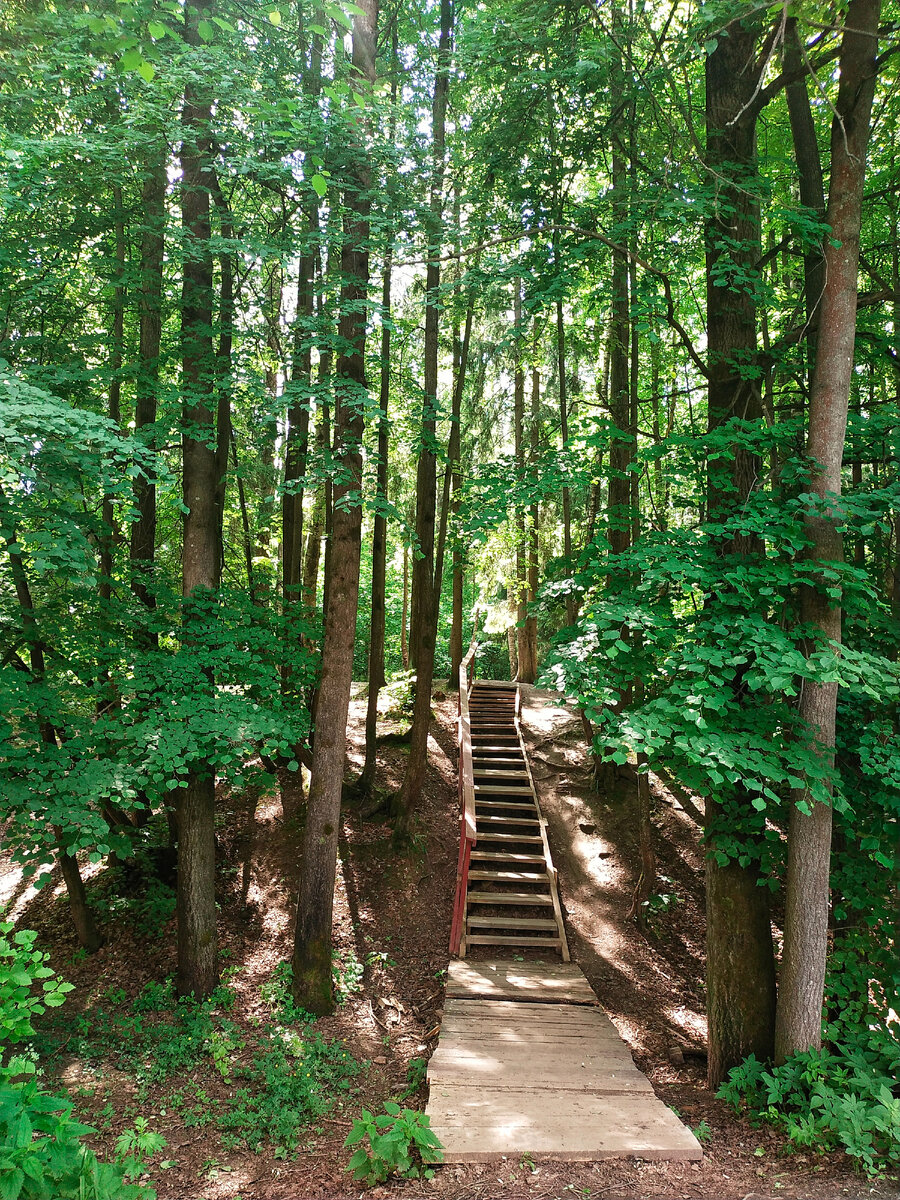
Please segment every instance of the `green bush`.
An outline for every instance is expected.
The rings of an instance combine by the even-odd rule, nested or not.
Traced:
[[[874,1049],[841,1045],[831,1050],[811,1050],[792,1056],[783,1066],[771,1067],[751,1056],[731,1072],[717,1094],[739,1111],[743,1108],[754,1118],[781,1127],[795,1147],[826,1149],[842,1148],[872,1176],[900,1165],[900,1100],[893,1093],[900,1064],[900,1048],[894,1043],[892,1049],[884,1045]]]
[[[83,1137],[96,1131],[78,1122],[72,1115],[73,1105],[67,1098],[47,1094],[39,1085],[33,1059],[16,1055],[0,1066],[0,1200],[153,1200],[156,1192],[126,1183],[122,1166],[99,1163],[94,1153],[81,1143]],[[49,1008],[61,1005],[71,985],[57,979],[46,963],[47,956],[34,948],[36,933],[25,930],[14,932],[12,924],[4,921],[0,925],[0,1036],[5,1043],[20,1043],[34,1036],[32,1020]]]
[[[353,1173],[353,1178],[369,1186],[384,1181],[393,1175],[406,1179],[434,1176],[429,1164],[442,1162],[441,1144],[431,1129],[428,1116],[420,1112],[402,1108],[394,1102],[385,1102],[385,1113],[375,1117],[366,1110],[362,1111],[361,1118],[356,1120],[345,1142],[346,1147],[358,1146],[345,1169]],[[368,1150],[362,1143],[368,1140]]]

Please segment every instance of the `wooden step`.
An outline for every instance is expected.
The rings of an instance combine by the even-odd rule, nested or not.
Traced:
[[[540,821],[535,817],[514,817],[500,816],[489,814],[476,815],[476,819],[481,822],[491,825],[533,825],[540,826]]]
[[[543,840],[540,835],[530,834],[521,834],[494,832],[487,830],[478,830],[478,836],[479,842],[483,840],[494,842],[510,842],[533,843],[541,844]]]
[[[475,890],[468,893],[466,902],[470,904],[513,905],[552,906],[552,897],[546,894],[536,893],[510,892],[506,893],[496,892],[484,892]]]
[[[557,925],[555,919],[509,917],[504,915],[499,917],[483,916],[473,916],[468,918],[468,924],[470,928],[500,928],[516,930],[552,931],[557,933]]]
[[[549,875],[544,871],[529,872],[477,869],[470,869],[468,876],[469,880],[497,882],[542,883],[549,880]]]
[[[480,777],[485,778],[498,778],[502,780],[521,779],[529,780],[530,777],[527,771],[506,771],[483,768],[474,771],[476,778]]]
[[[533,813],[537,811],[534,803],[521,803],[517,801],[487,800],[476,797],[476,812],[478,808],[486,808],[493,809],[497,808],[518,810],[524,813],[527,811]]]
[[[495,794],[512,795],[520,798],[526,796],[534,796],[530,786],[524,787],[520,785],[514,786],[503,786],[495,783],[487,784],[481,784],[475,783],[474,788],[476,795],[481,794],[488,795]]]
[[[545,860],[544,855],[536,855],[507,851],[484,851],[476,849],[471,851],[471,860],[505,862],[539,863],[543,864]]]
[[[559,938],[546,937],[510,936],[474,934],[466,936],[467,945],[498,945],[543,948],[553,947],[558,948],[562,945]]]

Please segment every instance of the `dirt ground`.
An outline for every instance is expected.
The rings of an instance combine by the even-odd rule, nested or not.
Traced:
[[[780,1196],[816,1199],[900,1195],[896,1179],[872,1183],[853,1171],[841,1155],[791,1154],[776,1134],[737,1118],[705,1088],[703,977],[703,875],[699,831],[703,804],[653,779],[659,879],[651,932],[645,936],[629,918],[637,858],[632,781],[624,768],[611,795],[593,790],[580,721],[550,694],[523,687],[523,721],[556,866],[572,954],[656,1090],[704,1139],[705,1158],[699,1165],[609,1161],[588,1164],[533,1163],[516,1155],[496,1164],[440,1167],[429,1182],[399,1182],[362,1192],[343,1170],[351,1152],[342,1147],[352,1119],[363,1106],[376,1109],[406,1086],[410,1061],[429,1057],[440,1029],[458,836],[455,698],[437,693],[427,786],[418,812],[418,848],[406,859],[391,855],[389,827],[379,818],[363,820],[356,805],[347,805],[340,845],[335,937],[338,956],[361,967],[358,990],[317,1027],[365,1064],[354,1092],[313,1125],[295,1159],[222,1147],[211,1128],[190,1129],[167,1106],[168,1088],[153,1089],[136,1101],[134,1082],[123,1072],[84,1063],[61,1046],[48,1067],[48,1085],[69,1088],[82,1119],[103,1125],[91,1142],[102,1156],[111,1157],[116,1138],[142,1112],[168,1143],[149,1172],[161,1200],[341,1200],[361,1195],[476,1200],[580,1197],[751,1200]],[[281,795],[220,797],[220,937],[235,1002],[229,1019],[250,1032],[267,1013],[260,990],[290,953],[303,810],[287,776]],[[162,981],[174,973],[174,924],[152,938],[112,921],[106,925],[107,944],[89,960],[78,953],[59,886],[36,894],[7,860],[0,875],[0,898],[22,927],[36,928],[58,972],[76,986],[64,1009],[87,1019],[113,996],[135,997],[149,981]],[[405,759],[404,746],[392,741],[381,746],[379,785],[399,787]],[[359,693],[352,703],[348,753],[353,773],[361,766],[365,701]],[[214,1105],[235,1086],[201,1065],[192,1072]],[[424,1085],[405,1103],[424,1109]],[[672,1047],[680,1047],[685,1065],[672,1065]],[[102,887],[97,870],[88,887]]]

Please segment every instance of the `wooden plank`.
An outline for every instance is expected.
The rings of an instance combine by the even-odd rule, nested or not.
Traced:
[[[703,1151],[695,1137],[659,1099],[645,1094],[582,1094],[556,1089],[472,1089],[450,1085],[433,1087],[427,1110],[433,1129],[443,1143],[446,1162],[486,1162],[517,1154],[527,1154],[536,1158],[578,1161],[614,1157],[637,1157],[647,1160],[699,1161]]]
[[[599,1002],[577,965],[560,963],[534,964],[497,961],[450,961],[446,992],[447,997],[460,997],[526,1001],[542,1003],[577,1003],[595,1005]]]
[[[601,1035],[619,1037],[618,1031],[606,1013],[599,1007],[587,1007],[556,1003],[538,1005],[499,999],[484,999],[447,996],[444,1006],[444,1019],[476,1018],[478,1023],[500,1023],[508,1025],[513,1021],[517,1027],[531,1028],[558,1025],[575,1025],[595,1031]]]
[[[544,856],[508,851],[495,851],[473,850],[471,856],[472,860],[517,863],[544,863]]]
[[[485,892],[474,890],[469,893],[469,904],[494,904],[498,905],[517,904],[525,904],[545,906],[552,906],[552,900],[549,894],[535,894],[520,892],[499,893],[495,892]]]
[[[471,934],[467,934],[468,943],[490,946],[508,946],[544,949],[554,949],[559,947],[560,941],[558,937],[544,938],[521,936],[510,936]]]
[[[555,919],[512,917],[504,914],[499,916],[469,916],[468,921],[469,928],[494,928],[532,930],[556,930],[556,924]]]
[[[546,883],[550,880],[545,871],[528,872],[471,869],[468,874],[470,880],[480,880],[528,883]]]

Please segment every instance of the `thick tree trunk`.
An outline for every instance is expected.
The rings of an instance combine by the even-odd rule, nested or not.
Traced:
[[[759,255],[759,211],[755,195],[756,165],[756,111],[753,104],[757,78],[756,51],[759,27],[751,20],[731,23],[706,61],[707,163],[721,178],[718,207],[706,224],[709,430],[736,416],[753,421],[761,416],[761,400],[755,380],[742,378],[742,363],[757,350],[757,326],[753,284],[721,286],[721,278],[752,276]],[[710,800],[707,813],[707,995],[709,1038],[708,1080],[716,1088],[728,1071],[751,1053],[764,1060],[772,1056],[774,1030],[775,970],[767,894],[753,865],[743,868],[734,860],[722,865],[716,859],[715,818],[719,807]],[[723,515],[748,498],[760,475],[757,458],[738,447],[732,469],[710,464],[708,475],[708,513]],[[765,552],[758,537],[737,537],[723,547],[723,552],[747,557]],[[750,812],[749,797],[738,797],[738,802]]]
[[[335,485],[331,540],[332,544],[310,788],[303,846],[303,862],[293,956],[293,997],[298,1006],[318,1015],[332,1011],[332,919],[347,720],[352,677],[360,572],[362,457],[361,450],[366,402],[365,353],[369,259],[370,174],[363,147],[356,147],[355,177],[346,195],[345,233],[341,257],[342,284],[339,334],[342,351],[337,362],[335,392],[335,457],[341,468],[340,482]],[[374,83],[378,0],[364,0],[353,20],[353,60],[357,87],[368,88]]]
[[[529,537],[526,510],[520,503],[516,512],[516,560],[517,680],[531,684],[535,682],[536,664],[532,656],[533,643],[527,626],[529,591],[528,564]],[[525,373],[524,351],[525,331],[522,309],[522,282],[518,278],[514,282],[514,429],[516,465],[520,487],[525,479]]]
[[[210,246],[211,97],[205,80],[202,95],[193,79],[186,85],[182,117],[181,182],[182,223],[186,242],[182,291],[183,495],[182,593],[185,600],[183,638],[186,645],[194,640],[193,628],[206,622],[202,608],[219,584],[220,536],[218,526],[215,385],[215,359],[212,341],[213,301],[213,264]],[[214,836],[215,774],[209,764],[197,761],[189,768],[187,788],[178,789],[176,804],[179,839],[179,865],[177,887],[177,989],[181,995],[207,996],[218,982],[215,893],[215,840]],[[197,24],[209,16],[209,4],[204,0],[189,0],[185,10],[185,42],[194,47],[202,45]]]
[[[403,782],[395,804],[394,846],[403,847],[409,840],[414,809],[418,802],[426,774],[436,631],[436,605],[434,594],[434,550],[436,494],[436,458],[434,452],[438,390],[442,196],[445,160],[445,123],[448,97],[453,15],[452,0],[441,0],[438,62],[432,105],[433,140],[429,230],[429,258],[426,270],[426,301],[424,347],[424,392],[416,487],[416,532],[419,556],[413,563],[413,624],[411,634],[411,653],[416,673],[416,689],[409,757]]]
[[[804,519],[811,543],[806,559],[824,564],[842,561],[843,552],[836,499],[841,493],[841,474],[855,345],[859,248],[865,163],[877,70],[876,63],[880,0],[849,0],[839,60],[840,82],[831,135],[831,167],[827,220],[832,233],[825,247],[825,276],[816,359],[811,390],[807,454],[814,464],[809,490],[829,503]],[[796,1052],[820,1046],[828,929],[831,829],[831,804],[814,802],[807,788],[794,792],[789,824],[784,945],[776,1027],[776,1060],[782,1061]],[[828,767],[834,762],[837,684],[805,681],[798,710],[808,729],[811,744]],[[821,640],[841,642],[841,608],[814,586],[804,586],[801,596],[803,622],[816,629]]]

